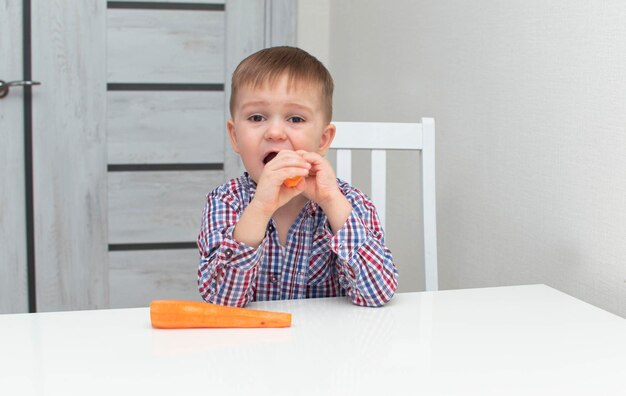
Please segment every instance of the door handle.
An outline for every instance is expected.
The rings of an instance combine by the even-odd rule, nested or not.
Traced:
[[[0,80],[0,99],[1,99],[7,96],[9,92],[10,87],[23,86],[30,86],[39,85],[42,83],[35,81],[18,81],[6,82],[2,80]]]

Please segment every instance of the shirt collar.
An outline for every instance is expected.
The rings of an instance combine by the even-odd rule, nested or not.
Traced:
[[[310,216],[314,217],[319,208],[319,206],[318,204],[314,202],[309,200],[305,206],[304,208]]]
[[[243,179],[243,183],[245,187],[249,197],[249,202],[251,202],[254,196],[256,189],[257,185],[255,181],[251,178],[248,172],[244,172],[242,179]]]

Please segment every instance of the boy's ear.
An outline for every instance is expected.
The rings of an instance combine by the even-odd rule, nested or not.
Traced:
[[[239,154],[239,150],[237,141],[235,133],[235,129],[233,121],[231,117],[227,122],[227,128],[231,144],[231,146],[234,152]]]
[[[330,123],[325,127],[320,140],[320,144],[318,150],[318,154],[324,156],[327,152],[335,136],[336,128],[334,124]]]

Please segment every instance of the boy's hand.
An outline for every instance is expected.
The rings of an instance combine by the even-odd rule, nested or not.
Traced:
[[[286,187],[283,183],[285,179],[300,176],[307,176],[312,166],[301,155],[291,150],[281,150],[276,157],[266,164],[260,176],[254,198],[251,204],[263,212],[270,216],[279,208],[288,202],[296,196],[302,193],[304,188],[304,183],[300,183],[294,188]]]
[[[337,233],[345,223],[352,211],[352,206],[340,190],[336,178],[335,174],[329,162],[317,153],[300,150],[296,152],[301,155],[305,160],[311,164],[311,169],[307,178],[299,183],[297,187],[304,189],[303,193],[308,199],[317,203],[323,210],[327,217],[333,232]]]
[[[305,178],[304,189],[303,193],[309,199],[324,207],[326,203],[343,196],[338,186],[334,170],[329,162],[319,154],[302,150],[295,152],[303,157],[311,166],[309,176]]]

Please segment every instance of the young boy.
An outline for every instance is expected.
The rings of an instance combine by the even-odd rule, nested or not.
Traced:
[[[244,306],[251,301],[341,296],[347,295],[354,304],[365,306],[382,306],[391,299],[397,289],[397,273],[390,250],[385,246],[383,233],[374,205],[361,191],[337,179],[331,166],[324,157],[335,135],[335,126],[331,124],[333,81],[327,69],[315,58],[301,49],[290,47],[276,47],[262,50],[243,60],[233,74],[230,107],[231,117],[226,124],[233,150],[240,155],[247,172],[212,191],[207,197],[198,242],[200,261],[198,276],[199,291],[204,299],[211,303],[234,306]],[[285,184],[286,179],[298,184],[292,187]]]

